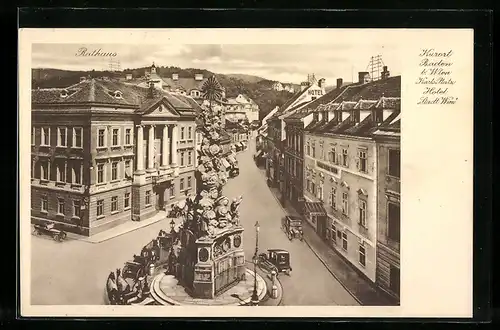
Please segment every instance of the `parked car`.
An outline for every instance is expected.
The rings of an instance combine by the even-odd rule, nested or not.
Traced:
[[[276,271],[277,274],[283,272],[289,276],[292,269],[290,262],[290,256],[288,251],[281,249],[268,249],[267,253],[263,253],[259,254],[258,259],[258,264],[269,271]]]
[[[45,224],[35,224],[33,228],[33,234],[36,235],[47,235],[52,237],[55,241],[60,242],[61,242],[66,239],[67,235],[66,232],[63,231],[56,228],[55,227],[53,223],[47,223]]]
[[[294,238],[299,238],[302,242],[303,240],[302,218],[295,216],[288,215],[282,218],[282,225],[281,227],[287,235],[290,241]]]

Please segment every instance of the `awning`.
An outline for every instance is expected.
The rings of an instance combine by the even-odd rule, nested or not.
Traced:
[[[243,141],[241,142],[240,142],[243,147],[247,146],[245,145],[247,144]]]
[[[231,166],[228,161],[224,158],[222,158],[222,162],[223,166],[227,169],[227,168],[231,167]]]
[[[312,215],[326,216],[327,214],[322,202],[305,202],[305,213]]]

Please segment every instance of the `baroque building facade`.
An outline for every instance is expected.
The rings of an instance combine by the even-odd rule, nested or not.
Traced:
[[[197,190],[194,172],[197,157],[195,116],[199,106],[192,98],[168,92],[153,85],[145,88],[108,80],[86,79],[75,85],[60,89],[37,89],[32,91],[32,143],[31,216],[32,222],[52,222],[62,226],[65,230],[88,236],[98,233],[130,220],[140,221],[155,214],[170,204],[184,197],[186,192]]]
[[[332,91],[318,101],[314,106],[304,110],[302,118],[308,118],[304,130],[304,190],[306,219],[316,230],[319,236],[374,284],[379,270],[377,263],[379,258],[377,252],[380,217],[384,217],[380,209],[380,191],[381,173],[377,142],[374,133],[377,128],[395,120],[400,112],[400,76],[369,82],[362,81]],[[324,209],[308,212],[309,205],[319,205]]]

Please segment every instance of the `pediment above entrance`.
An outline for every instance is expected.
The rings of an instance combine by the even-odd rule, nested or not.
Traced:
[[[165,99],[161,99],[160,101],[152,105],[146,109],[145,110],[142,116],[147,118],[150,117],[156,118],[161,117],[180,117],[180,115]]]

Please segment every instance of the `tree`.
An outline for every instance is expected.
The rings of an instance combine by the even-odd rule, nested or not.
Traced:
[[[212,102],[220,100],[222,97],[223,92],[223,88],[222,86],[216,78],[215,75],[213,75],[210,77],[203,83],[202,88],[202,95],[204,99],[208,100],[210,105],[210,110],[212,107]]]

